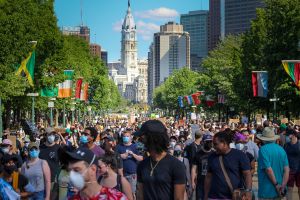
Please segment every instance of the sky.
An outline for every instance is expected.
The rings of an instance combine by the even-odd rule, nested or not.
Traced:
[[[58,19],[58,27],[67,26],[77,26],[81,24],[81,1],[82,1],[83,24],[88,26],[90,30],[91,43],[95,43],[100,44],[102,48],[108,51],[108,62],[120,60],[121,38],[121,26],[127,10],[128,0],[56,0],[55,3],[55,12]],[[153,39],[153,33],[159,32],[159,27],[169,21],[180,22],[180,14],[186,14],[190,11],[199,10],[208,10],[209,5],[208,0],[131,0],[131,8],[137,28],[138,46],[138,58],[142,59],[147,58],[149,47]]]

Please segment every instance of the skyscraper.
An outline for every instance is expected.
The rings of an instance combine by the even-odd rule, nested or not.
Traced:
[[[208,18],[208,11],[206,10],[200,10],[196,11],[191,11],[187,14],[185,14],[181,15],[180,22],[183,26],[184,31],[188,32],[190,36],[190,53],[191,65],[191,69],[195,71],[200,71],[200,64],[202,59],[207,56],[208,52],[208,32],[207,28]]]
[[[210,0],[209,11],[209,38],[208,36],[209,43],[208,48],[210,50],[214,49],[217,45],[220,39],[229,34],[238,34],[243,33],[250,28],[251,24],[251,20],[256,18],[256,8],[263,7],[264,5],[262,0]]]
[[[78,36],[82,38],[89,43],[90,43],[90,28],[86,26],[80,26],[72,27],[68,27],[64,26],[63,28],[62,26],[62,31],[63,35],[73,35]]]
[[[161,84],[176,70],[181,68],[186,67],[190,68],[190,37],[188,33],[183,31],[183,26],[174,22],[168,22],[167,24],[160,26],[160,32],[154,34],[153,47],[150,47],[149,59],[150,67],[148,63],[148,71],[149,75],[148,79],[149,91],[148,96],[152,97],[152,93],[155,87],[159,86]]]

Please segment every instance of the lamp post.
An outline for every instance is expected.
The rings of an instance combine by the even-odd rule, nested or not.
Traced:
[[[32,115],[31,116],[33,125],[35,122],[35,112],[34,108],[35,102],[35,97],[39,96],[39,93],[28,93],[27,96],[32,97]]]
[[[48,102],[48,106],[50,109],[50,126],[53,127],[53,114],[54,102],[53,101],[57,99],[54,98],[49,99],[52,100]]]
[[[279,98],[276,97],[276,94],[274,94],[274,96],[271,100],[270,98],[270,102],[274,102],[274,112],[273,119],[277,118],[276,117],[276,108],[277,110],[276,105],[277,101],[279,101]]]

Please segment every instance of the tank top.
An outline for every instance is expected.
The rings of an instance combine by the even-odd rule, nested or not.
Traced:
[[[35,192],[39,192],[45,190],[44,177],[43,169],[42,166],[44,161],[40,159],[33,165],[28,164],[28,162],[24,163],[21,170],[22,174],[27,177],[29,181],[35,189]]]

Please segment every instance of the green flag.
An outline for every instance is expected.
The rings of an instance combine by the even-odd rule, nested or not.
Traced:
[[[56,97],[58,94],[58,89],[56,86],[55,88],[51,87],[52,88],[43,88],[40,93],[41,96],[44,97]]]

